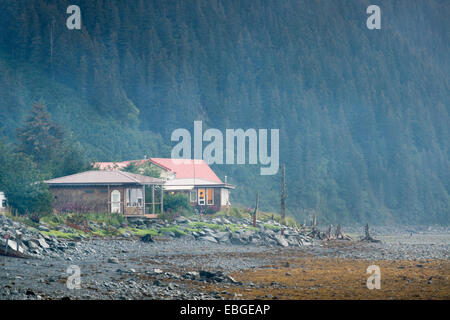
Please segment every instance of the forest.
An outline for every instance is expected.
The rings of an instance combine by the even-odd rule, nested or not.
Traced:
[[[0,5],[0,167],[14,169],[18,159],[31,162],[20,164],[37,171],[30,176],[43,178],[83,169],[88,161],[110,161],[171,156],[171,133],[178,128],[192,129],[194,121],[202,120],[204,128],[280,129],[280,164],[286,164],[287,184],[287,212],[301,222],[315,214],[322,223],[369,223],[450,224],[450,85],[450,30],[448,22],[450,6],[446,0],[415,0],[377,1],[382,13],[380,31],[366,28],[368,0],[238,0],[149,1],[89,0],[64,1],[52,0],[2,0]],[[260,192],[260,209],[270,211],[280,211],[281,175],[261,176],[258,165],[212,165],[218,176],[237,186],[231,195],[232,204],[248,207],[254,204],[256,191]],[[35,104],[44,105],[52,120],[65,134],[58,139],[59,149],[46,160],[38,159],[26,148],[24,128]],[[74,4],[81,8],[82,30],[68,30],[66,7]],[[6,180],[2,178],[0,188],[5,188]]]

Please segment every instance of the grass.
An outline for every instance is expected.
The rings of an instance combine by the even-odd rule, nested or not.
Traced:
[[[280,227],[273,225],[267,224],[263,224],[263,226],[268,228],[276,232],[280,231]]]
[[[43,234],[51,237],[52,236],[57,238],[70,239],[80,235],[82,233],[72,233],[64,232],[57,230],[53,230],[49,231],[39,231]]]
[[[225,226],[217,224],[204,222],[190,222],[189,225],[193,227],[200,228],[204,228],[204,227],[208,228],[212,230],[220,230],[224,231],[226,229]]]
[[[163,234],[171,232],[175,233],[178,236],[183,236],[187,233],[181,230],[177,227],[163,227],[159,229],[159,231],[162,235]]]
[[[39,224],[34,222],[26,216],[20,215],[13,215],[10,211],[6,211],[8,212],[1,213],[10,219],[24,224],[31,227],[37,228],[39,225]]]
[[[40,221],[43,222],[52,227],[55,227],[62,224],[65,224],[66,220],[62,215],[52,214],[51,215],[47,215],[40,218]]]
[[[232,273],[231,276],[236,280],[245,283],[252,282],[257,285],[253,288],[239,286],[226,288],[232,298],[234,294],[242,294],[242,299],[258,300],[263,299],[315,300],[319,299],[346,300],[361,299],[365,300],[396,299],[406,300],[413,299],[437,299],[450,300],[450,262],[446,260],[438,260],[414,261],[396,260],[368,261],[355,259],[318,258],[304,257],[302,258],[289,259],[290,266],[274,265],[268,268],[251,269]],[[366,283],[369,276],[366,272],[369,265],[376,265],[380,267],[381,273],[381,289],[368,290]],[[213,290],[220,291],[224,290],[222,283],[214,285],[207,285],[204,290],[208,291]]]
[[[113,213],[86,213],[82,214],[86,220],[91,221],[98,223],[105,223],[106,225],[119,226],[127,221],[125,217],[121,214]]]

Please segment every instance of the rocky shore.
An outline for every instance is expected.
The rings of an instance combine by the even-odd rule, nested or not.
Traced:
[[[66,239],[48,235],[52,226],[41,224],[34,229],[0,215],[1,249],[5,248],[5,235],[9,235],[9,243],[22,242],[23,251],[28,259],[0,256],[0,299],[218,299],[242,298],[228,294],[238,288],[252,287],[250,283],[243,283],[230,277],[231,273],[246,270],[256,270],[277,264],[293,257],[330,257],[344,259],[379,260],[398,260],[449,259],[450,235],[448,228],[428,228],[424,230],[418,227],[399,228],[393,233],[385,233],[373,228],[374,236],[381,239],[382,243],[363,243],[356,240],[363,230],[353,235],[354,241],[324,241],[311,237],[310,231],[286,227],[284,236],[280,236],[280,224],[272,221],[259,221],[257,228],[252,227],[251,220],[228,217],[220,217],[212,219],[194,218],[181,218],[170,224],[154,221],[137,220],[130,222],[132,232],[116,236],[94,237],[76,236]],[[72,265],[80,269],[80,289],[69,289],[67,284],[73,279]],[[222,291],[209,290],[209,285],[220,282]],[[90,225],[97,231],[102,225]]]

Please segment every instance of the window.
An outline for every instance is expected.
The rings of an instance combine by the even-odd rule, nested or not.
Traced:
[[[143,205],[143,192],[141,188],[127,188],[126,191],[127,198],[126,201],[127,207],[142,207]]]
[[[214,189],[210,188],[208,188],[207,191],[207,204],[209,205],[213,205],[214,203]]]
[[[201,205],[205,205],[205,189],[201,188],[202,189],[198,189],[198,204]]]
[[[197,192],[195,191],[190,191],[190,202],[196,202],[197,200]]]

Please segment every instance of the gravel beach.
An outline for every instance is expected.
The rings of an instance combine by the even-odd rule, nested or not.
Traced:
[[[53,257],[49,256],[39,259],[24,259],[0,256],[0,299],[206,299],[224,299],[224,294],[202,290],[214,279],[218,282],[229,282],[233,287],[246,285],[229,279],[225,275],[238,271],[262,268],[296,257],[307,257],[370,260],[424,260],[437,259],[449,261],[450,237],[449,229],[440,227],[406,227],[390,228],[374,228],[372,235],[382,243],[365,243],[357,241],[314,241],[311,245],[294,247],[225,244],[206,241],[197,241],[190,238],[161,237],[150,243],[145,243],[137,239],[97,240],[68,241],[63,255]],[[67,273],[67,269],[74,265],[80,268],[80,289],[67,289],[67,281],[73,273]],[[219,274],[211,276],[201,276],[197,274],[206,271]]]

